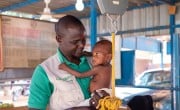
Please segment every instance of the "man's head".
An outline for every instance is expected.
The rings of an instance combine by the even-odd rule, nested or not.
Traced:
[[[112,58],[112,43],[108,40],[102,40],[98,42],[97,42],[94,47],[92,52],[93,54],[92,62],[94,66],[102,64],[102,65],[109,64]]]
[[[56,39],[58,43],[59,48],[65,57],[69,60],[73,62],[74,59],[79,59],[82,54],[82,52],[84,48],[86,41],[85,37],[86,35],[85,29],[81,21],[75,17],[70,15],[68,15],[59,19],[59,20],[55,25]]]

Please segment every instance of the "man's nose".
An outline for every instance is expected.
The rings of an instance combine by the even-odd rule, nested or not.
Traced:
[[[79,41],[78,44],[79,47],[83,48],[85,44],[83,41]]]

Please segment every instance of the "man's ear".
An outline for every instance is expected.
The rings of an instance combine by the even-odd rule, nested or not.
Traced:
[[[60,35],[56,35],[56,41],[60,43],[61,41],[62,43],[62,37]]]

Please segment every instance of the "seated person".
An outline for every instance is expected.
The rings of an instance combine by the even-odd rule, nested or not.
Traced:
[[[89,89],[92,94],[95,90],[97,90],[103,88],[108,88],[110,87],[111,79],[111,66],[110,62],[112,57],[112,45],[110,41],[106,40],[102,40],[98,42],[97,42],[94,47],[92,51],[92,64],[93,68],[89,71],[87,71],[82,74],[81,73],[74,70],[65,65],[64,63],[59,65],[59,68],[64,70],[77,77],[84,77],[93,76],[90,85],[90,89]]]
[[[153,101],[151,96],[150,95],[146,95],[144,96],[135,96],[129,101],[127,105],[128,105],[128,110],[154,110],[153,107]]]

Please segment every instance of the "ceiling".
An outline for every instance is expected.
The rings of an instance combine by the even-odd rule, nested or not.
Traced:
[[[32,14],[34,18],[38,17],[40,16],[40,12],[42,13],[45,6],[44,0],[0,0],[0,12],[13,11],[24,13]],[[84,10],[80,12],[76,11],[74,6],[76,2],[76,0],[51,0],[50,4],[49,5],[50,8],[52,13],[57,14],[69,14],[73,15],[77,17],[89,17],[90,15],[90,0],[83,0],[83,2],[85,5],[85,6]],[[180,0],[128,0],[128,9],[131,9],[139,7],[148,6],[163,4],[171,4],[172,1],[176,2]],[[100,12],[98,6],[96,6],[97,8],[97,13],[99,14]]]

